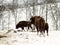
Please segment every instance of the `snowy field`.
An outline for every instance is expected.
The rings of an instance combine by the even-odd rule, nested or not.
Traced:
[[[45,37],[38,35],[37,36],[37,32],[32,32],[28,31],[27,33],[27,31],[19,32],[14,32],[14,30],[8,32],[5,30],[1,31],[0,30],[0,35],[4,36],[8,36],[6,37],[0,38],[0,45],[60,45],[60,31],[49,31],[49,35],[48,37],[45,33]],[[15,31],[16,31],[16,30],[15,29]]]

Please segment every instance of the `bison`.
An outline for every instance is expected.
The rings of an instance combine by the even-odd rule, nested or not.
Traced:
[[[22,28],[23,31],[24,29],[24,27],[28,27],[29,30],[29,27],[32,28],[31,25],[30,21],[21,21],[16,25],[16,29],[21,28]]]
[[[37,35],[39,31],[41,34],[45,33],[45,29],[47,32],[47,36],[48,34],[48,23],[45,23],[45,22],[44,18],[43,18],[39,16],[35,16],[30,18],[31,22],[31,24],[34,24],[35,25],[37,30]]]

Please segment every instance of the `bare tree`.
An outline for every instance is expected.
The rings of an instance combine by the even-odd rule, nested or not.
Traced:
[[[48,10],[48,4],[46,4],[46,22],[47,22]]]

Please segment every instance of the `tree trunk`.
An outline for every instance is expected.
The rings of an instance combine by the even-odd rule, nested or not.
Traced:
[[[4,21],[2,16],[2,30],[4,30]]]
[[[48,4],[46,4],[46,22],[47,22],[48,10]]]
[[[9,30],[10,20],[10,12],[9,10],[8,21],[8,28]]]

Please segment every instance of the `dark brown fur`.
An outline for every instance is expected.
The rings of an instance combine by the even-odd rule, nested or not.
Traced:
[[[24,27],[28,27],[28,30],[30,26],[32,29],[31,24],[29,21],[21,21],[16,25],[16,29],[21,28],[22,28],[23,31],[24,29]]]
[[[45,22],[44,18],[43,18],[39,16],[35,16],[30,18],[31,22],[31,23],[35,25],[37,30],[37,35],[38,33],[38,32],[43,33],[45,33],[45,29],[47,32],[47,36],[48,34],[48,23],[45,23]]]

